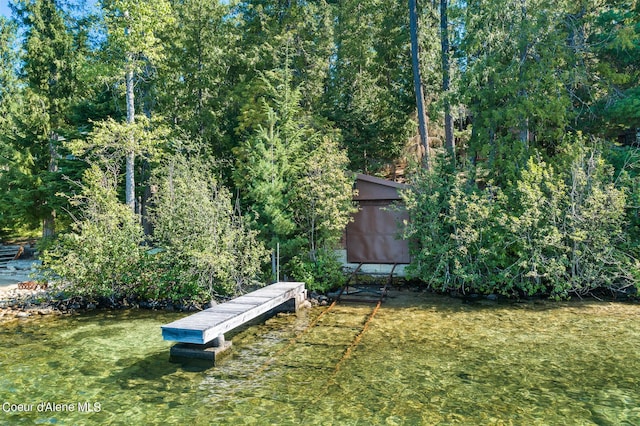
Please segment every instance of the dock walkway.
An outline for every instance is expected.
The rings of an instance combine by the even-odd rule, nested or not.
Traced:
[[[301,282],[278,282],[255,291],[162,326],[162,335],[164,340],[175,341],[181,343],[172,348],[171,355],[181,357],[194,357],[215,360],[217,354],[230,346],[230,342],[225,342],[224,333],[242,325],[290,301],[293,305],[292,310],[296,309],[299,303],[306,298],[305,284]]]

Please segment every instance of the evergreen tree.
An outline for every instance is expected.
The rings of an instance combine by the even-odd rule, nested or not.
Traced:
[[[598,83],[600,90],[591,91],[603,95],[595,97],[593,110],[600,119],[590,121],[594,125],[587,128],[604,136],[615,137],[621,133],[631,131],[632,135],[630,139],[636,143],[640,141],[640,3],[636,1],[620,0],[605,1],[605,8],[597,9],[591,13],[593,20],[592,30],[586,42],[597,58]]]
[[[135,149],[136,143],[133,130],[136,117],[136,110],[134,88],[136,76],[147,75],[164,57],[163,44],[159,34],[166,26],[170,26],[172,21],[171,6],[167,0],[148,2],[140,0],[102,0],[108,34],[105,47],[110,53],[110,59],[113,64],[120,64],[116,67],[121,71],[117,77],[125,81],[126,121],[131,127],[131,141],[123,147],[126,151],[125,162],[126,166],[125,185],[125,197],[126,203],[132,211],[136,212],[135,175]]]
[[[248,83],[253,81],[260,87],[259,75],[256,71],[272,70],[281,67],[282,52],[287,51],[293,86],[301,88],[303,106],[308,109],[317,108],[321,99],[332,53],[332,7],[324,0],[311,2],[303,1],[249,0],[238,3],[234,10],[241,19],[240,32],[244,49],[242,53],[246,69]]]
[[[566,44],[567,34],[564,22],[559,18],[567,8],[562,2],[551,5],[544,1],[530,0],[481,0],[465,3],[465,37],[461,46],[464,51],[465,70],[461,90],[473,117],[473,131],[471,147],[476,158],[488,158],[490,170],[502,181],[513,178],[517,170],[521,170],[532,146],[553,150],[556,143],[565,131],[571,117],[570,99],[562,84],[568,76],[565,72],[569,59],[569,54]]]
[[[449,4],[448,0],[440,0],[440,31],[441,47],[442,69],[442,91],[444,115],[445,146],[450,153],[452,157],[455,157],[454,124],[451,111],[450,91],[451,80],[450,59],[451,56],[450,51],[449,26],[448,11]]]
[[[306,252],[312,261],[318,248],[333,248],[347,222],[351,208],[351,185],[352,179],[346,171],[346,158],[336,143],[337,134],[331,127],[304,111],[301,88],[292,86],[290,74],[285,62],[285,68],[263,74],[264,95],[259,99],[262,109],[246,109],[243,115],[256,130],[235,152],[237,158],[235,180],[246,205],[253,209],[262,238],[273,251],[279,244],[285,265],[296,255]]]
[[[378,172],[387,164],[400,157],[409,138],[415,134],[415,123],[412,119],[416,106],[411,71],[410,41],[407,29],[409,21],[406,7],[403,3],[375,0],[338,2],[335,7],[335,51],[331,58],[330,72],[326,95],[324,115],[336,124],[342,133],[344,144],[348,151],[351,169],[372,173]]]
[[[15,213],[11,208],[11,194],[10,171],[16,165],[17,155],[15,147],[10,138],[14,133],[14,124],[11,119],[19,105],[17,78],[15,71],[18,59],[15,48],[16,36],[16,25],[5,18],[0,16],[0,149],[0,196],[0,235],[8,231],[15,219]]]
[[[216,2],[204,2],[195,0],[175,1],[173,7],[175,17],[174,30],[165,32],[167,58],[159,66],[160,81],[159,108],[161,114],[174,125],[175,134],[190,141],[195,145],[184,148],[204,155],[213,155],[219,159],[230,157],[230,147],[234,124],[230,122],[233,108],[231,92],[236,82],[237,72],[238,38],[237,19],[230,15],[230,6]]]
[[[293,90],[289,87],[290,79],[282,73],[274,72],[264,74],[263,82],[267,96],[260,98],[261,110],[245,110],[244,117],[252,122],[256,129],[255,134],[247,139],[235,152],[237,158],[235,179],[237,187],[243,190],[247,203],[257,212],[260,230],[269,248],[275,248],[278,243],[293,245],[291,253],[300,247],[300,241],[293,241],[296,227],[291,209],[293,192],[292,187],[299,172],[300,163],[305,154],[305,143],[313,131],[308,120],[309,116],[304,116],[299,106],[301,95],[300,89]]]
[[[14,154],[7,172],[2,174],[4,195],[16,220],[36,230],[41,223],[44,237],[54,235],[56,213],[66,202],[55,195],[62,190],[60,186],[62,173],[60,166],[62,140],[71,132],[69,117],[70,108],[78,90],[77,68],[79,50],[68,24],[69,19],[55,0],[21,0],[15,4],[14,10],[20,24],[25,31],[24,48],[20,72],[23,87],[20,94],[21,100],[19,110],[11,111],[12,131],[5,137],[13,149]]]

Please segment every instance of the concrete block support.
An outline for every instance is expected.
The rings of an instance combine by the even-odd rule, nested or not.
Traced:
[[[173,346],[170,350],[170,362],[181,363],[193,359],[203,360],[209,362],[214,366],[222,359],[226,356],[230,354],[232,346],[232,341],[224,341],[224,336],[222,336],[222,342],[217,345],[215,343],[221,338],[215,339],[210,343],[203,345],[184,343],[179,343]]]

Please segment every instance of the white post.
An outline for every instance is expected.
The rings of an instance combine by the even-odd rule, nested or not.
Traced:
[[[276,282],[281,282],[279,281],[280,261],[280,254],[279,241],[277,244],[277,256],[276,261],[277,269]]]

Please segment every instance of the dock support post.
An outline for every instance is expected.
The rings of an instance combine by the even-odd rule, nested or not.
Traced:
[[[295,299],[295,311],[297,312],[305,301],[307,300],[307,291],[306,288],[303,292],[296,294]]]
[[[296,312],[301,308],[302,304],[307,298],[307,291],[306,289],[300,293],[298,293],[293,297],[286,302],[275,308],[274,307],[274,312],[277,313],[287,312],[289,313]]]
[[[213,339],[212,344],[213,347],[222,347],[226,344],[224,334],[220,334],[217,338]]]

